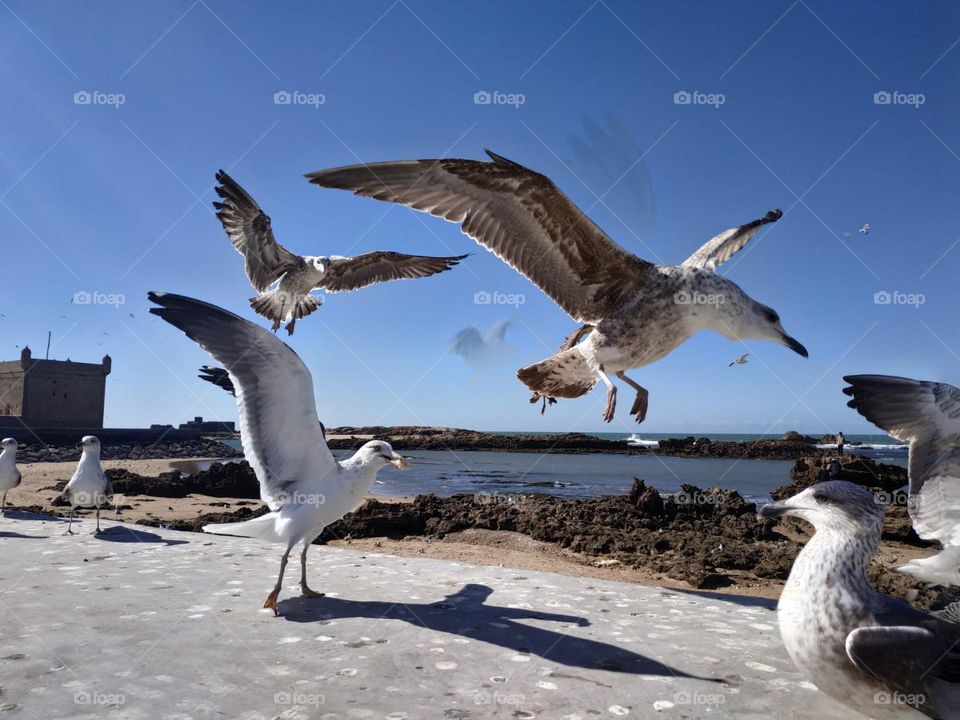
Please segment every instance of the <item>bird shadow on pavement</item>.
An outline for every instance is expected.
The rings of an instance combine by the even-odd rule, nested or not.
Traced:
[[[50,536],[42,535],[28,535],[16,532],[12,532],[0,531],[0,538],[10,538],[33,539],[46,539]]]
[[[305,623],[354,618],[364,618],[376,621],[397,620],[425,629],[459,636],[499,646],[522,655],[535,655],[559,664],[588,669],[643,675],[654,675],[722,682],[719,678],[709,678],[692,675],[626,649],[581,636],[573,629],[591,626],[586,618],[540,611],[491,605],[486,602],[494,591],[490,587],[479,584],[468,584],[456,592],[432,603],[351,600],[331,597],[286,599],[280,602],[281,614],[286,621]],[[557,622],[568,626],[559,630],[544,629],[518,620]]]
[[[688,595],[703,599],[728,602],[742,606],[763,608],[771,611],[775,611],[777,606],[777,598],[772,598],[705,591],[689,589],[676,588],[672,588],[667,592],[682,595]]]
[[[96,539],[109,542],[130,543],[160,543],[170,546],[190,543],[186,540],[176,540],[162,537],[154,533],[140,530],[136,530],[124,525],[116,525],[105,529],[101,532],[93,536]]]

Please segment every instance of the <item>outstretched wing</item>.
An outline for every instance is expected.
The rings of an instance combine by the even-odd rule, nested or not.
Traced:
[[[448,270],[456,265],[468,255],[438,257],[411,255],[387,251],[376,251],[353,257],[332,257],[326,273],[319,286],[329,292],[340,292],[354,290],[376,283],[403,279],[422,278]]]
[[[231,395],[235,397],[236,395],[235,389],[227,371],[223,368],[204,365],[200,369],[198,377],[225,390]]]
[[[220,170],[215,176],[219,184],[214,190],[225,201],[213,203],[217,215],[234,247],[245,259],[245,270],[251,284],[258,292],[262,292],[283,275],[299,258],[277,242],[272,231],[270,218],[260,208],[250,195],[224,171]]]
[[[461,230],[523,274],[579,322],[597,322],[639,293],[652,266],[618,246],[546,177],[487,150],[493,162],[459,159],[418,160],[347,166],[308,174],[309,181],[320,186],[351,190],[356,194],[397,203],[461,224]]]
[[[783,214],[781,210],[777,209],[767,213],[764,217],[753,221],[741,226],[729,229],[717,235],[706,243],[681,264],[686,267],[697,267],[714,270],[742,248],[758,231],[764,225],[775,222],[781,218]]]
[[[938,540],[946,545],[960,545],[960,389],[947,384],[922,381],[890,376],[862,375],[843,377],[850,386],[842,391],[853,398],[847,403],[864,417],[898,439],[910,442],[909,469],[910,512],[914,527],[921,538]]]
[[[236,393],[244,455],[258,478],[262,500],[274,511],[286,504],[294,493],[312,494],[328,474],[337,472],[339,468],[326,444],[316,412],[312,378],[309,371],[296,353],[267,330],[218,307],[185,296],[151,292],[147,297],[161,307],[149,310],[178,328],[199,344],[226,368]]]
[[[483,338],[485,343],[494,343],[504,341],[506,332],[513,322],[512,318],[506,318],[494,322],[485,332]]]

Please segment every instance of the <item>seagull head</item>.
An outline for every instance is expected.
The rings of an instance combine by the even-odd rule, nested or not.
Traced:
[[[314,256],[307,258],[307,262],[316,270],[321,273],[326,274],[330,264],[330,260],[329,257],[323,256]]]
[[[815,484],[786,500],[770,503],[760,508],[758,514],[760,518],[798,517],[812,524],[819,531],[837,531],[861,537],[879,537],[884,515],[884,507],[874,494],[862,486],[846,481],[826,481]]]
[[[99,453],[101,445],[99,439],[95,436],[83,436],[78,444],[78,446],[85,452],[95,452]]]
[[[359,449],[358,454],[363,464],[372,464],[379,468],[391,464],[401,470],[409,469],[409,465],[404,457],[394,451],[390,444],[384,441],[375,440],[367,442]]]
[[[0,447],[3,451],[8,450],[15,451],[18,446],[16,439],[12,438],[5,438],[0,441]]]
[[[735,340],[757,339],[773,341],[783,345],[805,358],[809,356],[805,347],[787,333],[782,326],[778,313],[773,309],[752,299],[730,281],[721,292],[716,293],[716,309],[719,316],[718,322],[710,325],[730,339]],[[714,296],[706,295],[708,299]]]

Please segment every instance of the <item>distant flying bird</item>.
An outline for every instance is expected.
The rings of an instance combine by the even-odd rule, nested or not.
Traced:
[[[0,504],[0,511],[4,516],[6,513],[6,500],[7,492],[20,484],[21,480],[21,474],[16,465],[16,457],[18,445],[17,441],[13,438],[4,438],[0,443],[2,450],[0,453],[0,491],[2,491],[2,504]]]
[[[872,492],[857,484],[840,480],[828,480],[814,484],[788,499],[764,505],[759,512],[761,518],[797,517],[814,525],[815,533],[796,558],[778,604],[778,622],[783,643],[796,666],[821,692],[871,718],[960,718],[960,624],[917,610],[904,601],[877,592],[868,581],[867,570],[879,548],[885,508]],[[955,614],[960,605],[954,604],[944,616]]]
[[[742,365],[747,364],[748,360],[749,353],[744,353],[729,364],[728,367],[732,367],[734,365]]]
[[[777,221],[783,214],[778,210],[712,238],[680,266],[658,265],[640,259],[614,243],[546,177],[487,150],[492,162],[463,159],[416,160],[347,166],[307,174],[309,181],[320,186],[350,190],[359,195],[402,204],[461,224],[461,231],[498,255],[546,293],[577,322],[592,326],[586,340],[518,372],[519,380],[540,396],[573,398],[585,395],[601,380],[607,388],[606,423],[614,418],[617,389],[609,377],[614,374],[638,392],[631,411],[641,423],[647,413],[648,391],[624,375],[625,370],[645,366],[665,356],[699,329],[710,328],[732,339],[765,339],[778,342],[806,357],[806,349],[783,330],[777,312],[747,296],[737,285],[713,272],[749,241],[763,225]]]
[[[101,507],[108,505],[113,497],[113,489],[111,481],[105,476],[100,463],[101,444],[96,436],[84,436],[79,444],[82,449],[81,457],[76,470],[61,495],[71,505],[71,513],[66,534],[74,534],[71,528],[77,508],[86,508],[95,507],[97,523],[95,534],[100,533],[100,513]]]
[[[859,232],[863,234],[864,236],[869,235],[871,228],[869,224],[864,224],[859,230]]]
[[[128,313],[128,314],[130,318],[135,318],[134,314],[132,312]]]
[[[935,584],[960,586],[960,389],[947,384],[880,375],[844,376],[849,386],[842,391],[852,398],[847,405],[896,439],[909,442],[909,495],[908,510],[915,530],[921,539],[940,541],[944,550],[932,557],[912,560],[897,570]]]
[[[311,314],[323,303],[310,292],[316,288],[331,293],[348,291],[387,281],[425,277],[450,269],[467,256],[439,257],[411,255],[388,251],[376,251],[352,257],[332,256],[302,256],[294,254],[276,241],[269,218],[246,191],[221,169],[215,176],[219,184],[215,190],[224,202],[213,202],[218,217],[235,248],[245,259],[245,270],[250,283],[259,294],[250,300],[251,307],[260,315],[273,321],[272,329],[276,331],[282,322],[287,321],[286,330],[292,336],[296,320]],[[278,287],[268,290],[275,282]]]
[[[390,464],[405,470],[408,463],[385,441],[368,441],[351,457],[337,462],[328,448],[317,416],[312,375],[297,354],[269,331],[213,305],[179,295],[150,292],[148,298],[159,306],[150,310],[185,333],[225,366],[236,392],[241,438],[245,457],[259,481],[261,498],[272,511],[249,521],[203,526],[205,532],[260,538],[285,545],[276,584],[263,606],[278,614],[277,601],[290,551],[302,540],[300,589],[305,597],[322,596],[308,587],[306,575],[306,554],[311,543],[327,526],[359,506],[375,481],[378,471]],[[323,378],[334,383],[336,378]]]

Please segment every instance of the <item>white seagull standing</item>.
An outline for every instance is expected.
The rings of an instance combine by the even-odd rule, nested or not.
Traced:
[[[548,178],[487,150],[492,162],[458,159],[403,161],[347,166],[307,174],[311,183],[400,204],[461,224],[461,231],[513,266],[548,295],[589,333],[583,342],[566,343],[554,356],[518,371],[518,378],[539,396],[573,398],[585,395],[601,380],[607,388],[607,402],[603,418],[608,423],[614,418],[617,389],[609,377],[614,374],[638,392],[631,411],[641,423],[647,413],[648,391],[624,374],[625,370],[644,366],[661,359],[700,329],[713,329],[732,339],[764,339],[779,342],[805,357],[808,351],[785,332],[775,311],[747,296],[736,284],[714,273],[716,268],[744,246],[763,225],[777,221],[783,214],[779,210],[715,236],[679,266],[650,264],[621,248],[575,206]]]
[[[350,458],[337,462],[328,448],[316,412],[312,375],[296,353],[267,330],[213,305],[179,295],[150,292],[148,298],[162,307],[149,310],[184,332],[225,367],[236,394],[244,456],[259,480],[261,498],[271,512],[248,521],[203,526],[205,532],[260,538],[285,545],[277,581],[263,606],[278,614],[277,602],[289,554],[296,544],[302,541],[300,586],[304,597],[323,596],[308,587],[306,575],[306,554],[311,543],[329,525],[357,507],[371,487],[379,470],[390,464],[405,470],[408,463],[384,441],[368,441]]]
[[[744,365],[748,363],[748,359],[749,353],[744,353],[733,361],[729,363],[728,367],[732,367],[734,365]]]
[[[793,515],[813,524],[816,531],[797,557],[778,603],[779,630],[788,654],[807,679],[832,698],[869,717],[882,719],[931,717],[948,720],[960,719],[960,625],[945,619],[958,610],[952,605],[942,618],[922,612],[902,601],[879,593],[869,583],[866,572],[880,544],[884,507],[869,490],[847,481],[827,481],[816,484],[786,500],[762,506],[758,515],[766,519]]]
[[[292,336],[296,320],[312,313],[322,304],[320,299],[310,294],[313,289],[322,289],[330,293],[349,291],[388,281],[426,277],[449,269],[468,256],[438,257],[411,255],[388,251],[376,251],[353,257],[331,256],[299,256],[277,243],[272,230],[270,217],[264,213],[250,195],[221,169],[215,177],[219,183],[215,190],[224,202],[213,202],[218,217],[235,248],[245,259],[245,270],[250,283],[259,294],[250,300],[251,307],[260,315],[273,321],[272,329],[276,331],[282,322],[287,321],[286,329]],[[269,290],[275,282],[278,287]]]
[[[113,495],[112,483],[103,471],[100,462],[101,443],[96,436],[84,436],[79,444],[83,451],[76,470],[63,491],[62,496],[71,505],[71,513],[66,534],[73,534],[72,524],[77,508],[86,508],[95,507],[97,523],[95,534],[100,533],[100,511],[102,506],[108,505]]]
[[[0,453],[0,491],[2,491],[2,514],[5,515],[6,500],[7,492],[20,484],[21,479],[21,475],[16,465],[16,456],[18,445],[17,441],[13,438],[4,438],[0,443],[2,450]]]
[[[862,375],[843,378],[850,385],[842,391],[853,398],[847,404],[864,417],[897,439],[909,442],[909,511],[914,529],[922,539],[939,541],[944,549],[934,557],[912,560],[897,570],[934,584],[960,586],[960,389],[948,384],[877,375]]]

